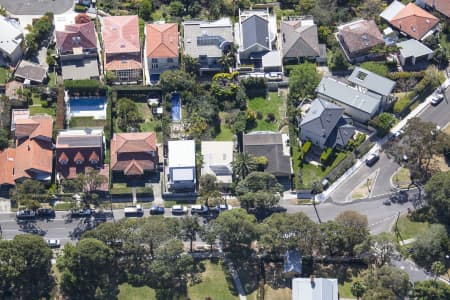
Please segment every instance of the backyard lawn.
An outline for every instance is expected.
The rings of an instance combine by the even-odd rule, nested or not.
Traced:
[[[118,297],[119,300],[151,300],[156,299],[155,290],[152,289],[146,286],[140,287],[134,287],[128,283],[124,283],[119,286],[119,290],[120,290]]]
[[[285,103],[285,99],[279,96],[274,91],[269,94],[269,100],[261,97],[254,98],[249,100],[247,104],[249,109],[253,111],[262,113],[262,119],[256,121],[256,126],[249,131],[277,131],[281,120],[284,118],[286,111]],[[275,122],[267,122],[265,119],[268,113],[273,113],[275,117]]]
[[[4,68],[0,68],[0,84],[6,83],[9,78],[9,73],[8,69]]]
[[[71,117],[70,122],[69,120],[69,125],[71,128],[82,127],[104,127],[106,121],[104,120],[99,119],[95,119],[92,117]]]
[[[29,107],[30,113],[30,115],[49,114],[47,115],[55,116],[55,108],[51,107],[43,108],[45,107],[39,106],[31,106]]]

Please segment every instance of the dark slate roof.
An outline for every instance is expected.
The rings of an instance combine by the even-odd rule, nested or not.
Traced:
[[[64,136],[59,136],[57,137],[56,146],[58,148],[62,148],[83,147],[102,147],[102,143],[103,139],[101,135],[66,135]]]
[[[318,121],[313,128],[317,130],[317,134],[325,134],[328,136],[334,128],[343,114],[345,109],[332,103],[322,99],[317,99],[313,101],[309,110],[300,123],[300,128],[316,120]]]
[[[245,134],[243,137],[244,152],[246,152],[256,156],[265,156],[269,162],[267,167],[265,171],[276,176],[289,176],[291,173],[290,156],[285,156],[283,152],[283,143],[282,139],[281,134],[277,133],[259,133]]]
[[[280,36],[282,40],[282,49],[284,57],[316,57],[321,55],[320,48],[318,41],[317,25],[313,21],[312,19],[299,19],[287,20],[283,20],[280,25]]]
[[[349,139],[352,138],[355,132],[355,128],[353,125],[349,124],[347,120],[342,117],[341,117],[331,133],[330,134],[325,144],[328,147],[334,148],[334,147],[338,145],[338,146],[345,147],[347,144]]]
[[[298,250],[289,250],[285,252],[284,261],[284,272],[287,273],[296,273],[301,274],[302,272],[302,258]]]
[[[42,66],[28,61],[22,60],[15,72],[15,77],[21,78],[25,80],[28,79],[35,82],[40,83],[44,81],[47,76],[47,69]]]
[[[247,49],[256,44],[260,45],[265,48],[269,50],[269,34],[268,21],[262,17],[257,15],[253,15],[243,21],[241,25],[242,27],[243,48]]]

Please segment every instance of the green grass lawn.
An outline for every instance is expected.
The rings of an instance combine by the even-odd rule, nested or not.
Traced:
[[[228,284],[225,278],[225,274],[220,264],[218,263],[216,264],[208,261],[204,261],[205,267],[205,272],[202,273],[201,282],[192,286],[188,286],[188,295],[190,299],[205,299],[210,296],[213,299],[219,299],[224,300],[233,299],[238,299],[238,297],[233,295],[229,288],[228,289]]]
[[[263,118],[260,120],[256,120],[256,126],[249,131],[277,131],[281,120],[284,116],[285,112],[285,108],[284,99],[274,92],[271,93],[269,93],[269,99],[259,97],[251,99],[247,102],[248,108],[256,112],[260,112],[263,114]],[[275,119],[274,123],[265,121],[265,118],[268,113],[272,113],[275,115]]]
[[[9,70],[5,68],[0,68],[0,84],[5,83],[6,83],[9,78]]]
[[[320,181],[340,163],[345,158],[347,154],[343,152],[341,152],[337,154],[335,159],[331,165],[329,166],[324,170],[323,171],[321,167],[317,167],[313,165],[309,164],[304,164],[302,169],[301,170],[302,174],[303,188],[309,188],[311,187],[313,182],[318,181]]]
[[[152,289],[146,286],[140,287],[134,287],[128,283],[124,283],[119,286],[119,290],[120,290],[118,297],[119,300],[151,300],[156,299],[155,290]]]
[[[402,239],[404,240],[412,238],[419,236],[426,230],[429,228],[430,224],[426,222],[414,222],[410,220],[406,215],[400,217],[398,222],[397,225]]]
[[[214,140],[217,141],[232,141],[234,136],[233,132],[231,130],[227,125],[223,124],[221,124],[220,129],[221,127],[221,131],[220,134],[215,137]]]
[[[29,107],[30,113],[30,115],[47,114],[53,116],[55,116],[56,113],[54,108],[53,107],[49,107],[45,108],[40,106],[31,106]]]
[[[350,281],[339,282],[338,285],[339,294],[340,298],[347,298],[354,299],[354,297],[351,292],[351,288],[354,282],[358,281],[356,280],[361,280],[357,277],[352,277]]]
[[[54,72],[50,72],[48,73],[49,79],[49,80],[47,84],[49,88],[53,88],[54,87],[57,85],[56,80],[56,73]]]
[[[93,117],[72,117],[70,120],[69,125],[71,128],[76,127],[104,127],[105,125],[105,120],[94,119]]]
[[[411,93],[400,93],[398,94],[397,95],[398,99],[394,104],[394,105],[393,109],[395,113],[398,113],[404,110],[407,105],[411,102],[412,98],[413,97]]]

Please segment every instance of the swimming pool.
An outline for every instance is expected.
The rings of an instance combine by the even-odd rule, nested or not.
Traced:
[[[106,118],[106,97],[73,97],[69,99],[69,106],[68,113],[72,116],[91,116],[95,118],[100,119]]]
[[[172,120],[175,121],[180,121],[181,119],[181,102],[179,94],[175,93],[173,94],[172,95],[171,101],[172,111]]]

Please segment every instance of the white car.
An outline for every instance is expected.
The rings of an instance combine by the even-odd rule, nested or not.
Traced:
[[[437,105],[443,100],[444,96],[443,94],[439,93],[433,93],[432,98],[430,103],[435,106]]]
[[[50,239],[48,240],[47,241],[47,245],[51,248],[60,248],[60,240],[54,239]]]
[[[188,212],[188,208],[186,206],[180,205],[176,205],[172,206],[171,210],[173,215],[187,214],[186,213]]]

